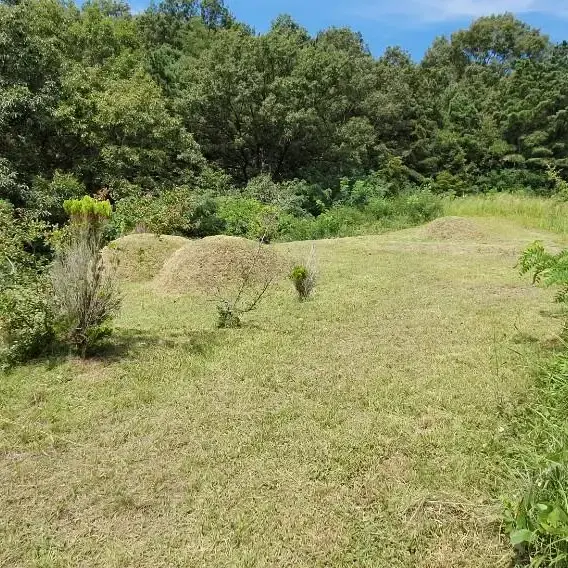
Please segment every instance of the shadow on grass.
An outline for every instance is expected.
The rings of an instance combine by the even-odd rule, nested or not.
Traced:
[[[198,356],[205,356],[210,354],[219,343],[220,339],[219,334],[214,331],[203,330],[175,331],[166,334],[137,329],[117,329],[109,339],[89,355],[89,359],[112,361],[135,357],[144,349],[156,347],[160,348],[181,350],[186,353]]]
[[[543,338],[529,333],[519,332],[511,338],[512,343],[518,345],[533,346],[541,350],[551,352],[564,351],[567,346],[567,340],[564,331],[561,335],[544,339]]]
[[[135,358],[145,349],[152,348],[159,348],[180,350],[190,355],[203,357],[211,354],[216,346],[220,344],[221,337],[218,331],[198,330],[180,330],[162,334],[141,329],[129,329],[119,328],[114,331],[113,335],[104,341],[88,354],[85,361],[105,363],[112,363]],[[77,356],[64,347],[55,345],[33,361],[46,364],[48,370],[54,369]],[[10,372],[9,368],[4,372]]]

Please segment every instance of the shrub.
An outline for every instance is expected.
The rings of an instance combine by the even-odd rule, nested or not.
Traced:
[[[463,195],[467,190],[467,185],[463,178],[446,171],[441,171],[436,177],[434,181],[430,183],[430,187],[434,193],[438,194],[453,195]]]
[[[297,265],[291,270],[290,277],[294,285],[300,301],[308,300],[315,288],[317,277],[315,265],[315,249],[313,246],[311,252],[306,264]]]
[[[55,299],[58,335],[63,342],[71,346],[83,357],[104,337],[110,334],[109,324],[120,305],[120,298],[110,271],[103,261],[102,252],[104,227],[111,214],[110,203],[98,201],[85,196],[82,200],[65,201],[64,207],[70,218],[70,223],[65,239],[61,244],[51,269],[51,280]]]
[[[285,212],[296,213],[300,212],[300,205],[303,198],[296,194],[297,185],[292,182],[278,184],[274,182],[270,176],[266,174],[262,174],[249,181],[246,187],[242,192],[245,197],[254,199],[266,205],[273,206]]]
[[[394,200],[394,211],[400,216],[406,217],[410,224],[419,224],[427,222],[441,215],[443,210],[442,202],[440,198],[428,190],[422,190],[400,196]]]
[[[277,274],[275,267],[275,256],[266,253],[266,246],[260,238],[257,248],[250,261],[240,267],[240,273],[233,287],[223,290],[217,289],[217,311],[218,315],[217,326],[221,328],[240,328],[242,316],[256,309],[269,290]]]
[[[85,186],[76,178],[72,174],[56,171],[51,180],[40,177],[35,178],[30,192],[29,205],[40,214],[48,217],[52,223],[62,224],[66,221],[66,217],[64,209],[62,205],[65,200],[77,198],[85,194]]]
[[[13,364],[27,361],[43,353],[52,344],[54,337],[54,325],[50,294],[49,283],[39,276],[26,282],[21,282],[4,289],[0,294],[0,366],[7,367]]]
[[[520,486],[518,494],[506,500],[505,527],[517,552],[519,565],[532,567],[547,566],[566,566],[568,562],[568,455],[565,450],[568,445],[568,428],[566,424],[566,416],[568,412],[568,354],[562,353],[555,357],[551,366],[539,375],[534,389],[514,428],[522,433],[522,441],[510,449],[515,456]],[[559,286],[559,291],[556,300],[565,303],[568,298],[568,251],[553,254],[547,253],[541,242],[536,242],[525,250],[520,259],[520,269],[523,274],[532,273],[533,282]]]
[[[191,237],[202,237],[222,233],[224,229],[224,222],[217,216],[218,205],[216,200],[208,194],[197,194],[187,187],[179,187],[163,192],[157,196],[132,196],[118,201],[112,218],[113,232],[116,236],[132,232],[150,232],[158,234],[179,235]]]
[[[46,227],[43,223],[23,215],[17,215],[14,209],[7,202],[0,200],[0,366],[5,367],[20,362],[24,362],[40,354],[50,344],[53,334],[53,318],[49,296],[49,286],[44,274],[49,250],[45,243]]]
[[[375,197],[370,199],[366,208],[373,217],[378,220],[391,217],[396,216],[396,209],[395,204],[393,200],[382,197]]]
[[[189,189],[181,187],[166,191],[157,196],[149,195],[140,195],[130,196],[117,202],[112,222],[118,235],[133,232],[150,232],[158,234],[174,234],[178,233],[185,234],[191,230],[191,218],[195,205]]]
[[[256,240],[264,237],[268,242],[276,236],[279,216],[283,214],[281,210],[274,206],[264,204],[256,199],[248,197],[223,197],[218,199],[218,217],[223,224],[225,233],[234,236],[240,236]]]
[[[317,184],[310,183],[304,180],[296,179],[282,182],[279,184],[288,193],[298,198],[293,202],[292,207],[288,207],[287,211],[292,213],[297,216],[313,215],[317,216],[331,206],[332,200],[332,190]]]
[[[542,283],[547,286],[554,286],[558,287],[558,292],[556,296],[556,301],[562,303],[568,302],[568,248],[556,254],[547,253],[542,242],[537,241],[527,248],[522,254],[519,263],[521,274],[532,273],[533,283]]]
[[[548,165],[547,174],[548,178],[553,184],[557,195],[560,199],[564,200],[568,200],[568,183],[561,176],[558,170],[552,166]]]
[[[340,196],[339,201],[347,205],[357,207],[364,207],[372,200],[378,198],[383,198],[392,192],[392,187],[379,173],[373,173],[365,177],[353,181],[346,178],[342,179],[340,183]]]
[[[550,188],[543,176],[540,172],[536,173],[523,168],[502,168],[497,170],[491,170],[484,175],[479,177],[476,182],[476,188],[478,192],[488,192],[492,191],[503,192],[520,192],[527,191],[529,192],[549,194]]]

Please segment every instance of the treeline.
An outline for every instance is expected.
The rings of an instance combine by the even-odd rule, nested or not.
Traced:
[[[278,16],[268,33],[260,35],[234,18],[221,0],[166,0],[134,15],[126,3],[107,0],[87,1],[81,6],[55,0],[1,1],[0,7],[0,198],[59,224],[63,219],[62,200],[88,194],[108,197],[118,207],[121,231],[155,223],[163,229],[193,234],[214,231],[253,201],[292,215],[317,217],[338,205],[363,208],[371,200],[405,195],[418,189],[436,194],[522,189],[545,194],[554,192],[554,180],[568,165],[568,43],[553,45],[546,36],[509,14],[478,19],[470,28],[436,39],[421,61],[415,63],[401,47],[388,48],[380,58],[372,57],[361,35],[347,28],[331,28],[312,36],[289,16]],[[246,203],[226,204],[236,196],[250,201]],[[218,216],[219,206],[231,211]],[[168,222],[175,214],[184,218]]]

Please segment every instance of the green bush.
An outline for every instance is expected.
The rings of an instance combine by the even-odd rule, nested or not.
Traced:
[[[39,214],[48,218],[53,223],[63,224],[67,218],[64,210],[63,203],[66,200],[79,198],[85,194],[85,186],[72,174],[56,171],[51,180],[40,177],[35,178],[31,188],[28,205]]]
[[[306,264],[295,265],[292,270],[289,276],[294,285],[300,301],[304,301],[310,298],[315,288],[317,277],[315,267],[315,255],[313,247],[311,254]]]
[[[349,206],[360,207],[366,207],[372,199],[383,198],[392,193],[392,186],[379,173],[373,173],[363,178],[354,180],[346,178],[342,179],[340,183],[340,191],[339,202]]]
[[[14,209],[7,202],[0,200],[0,365],[4,367],[20,362],[24,362],[40,354],[50,345],[53,335],[53,315],[51,307],[49,285],[43,274],[49,257],[44,253],[49,250],[45,243],[46,225],[32,218],[17,215]]]
[[[492,170],[481,176],[477,179],[475,184],[472,188],[472,192],[480,192],[485,193],[493,191],[500,192],[522,192],[537,193],[547,195],[553,192],[553,184],[546,181],[545,177],[539,172],[535,172],[522,168],[501,168],[496,170]]]
[[[441,215],[443,210],[443,207],[441,199],[428,190],[422,190],[397,197],[394,201],[394,213],[401,217],[406,217],[410,225],[414,225],[427,222]]]
[[[27,361],[44,353],[52,343],[54,338],[54,322],[50,294],[51,290],[45,279],[39,277],[4,288],[0,293],[0,366],[7,367],[13,364]]]
[[[262,174],[249,181],[243,192],[243,196],[247,198],[252,198],[266,205],[273,206],[279,210],[294,214],[300,213],[301,207],[302,197],[295,192],[300,189],[295,182],[287,182],[278,184],[274,182],[270,176],[266,174]]]
[[[274,206],[264,204],[256,199],[248,197],[232,197],[223,197],[218,199],[218,209],[217,216],[222,223],[224,228],[224,232],[229,235],[245,237],[251,239],[258,239],[263,238],[270,240],[276,236],[279,216],[283,214],[281,210]]]
[[[455,175],[447,171],[441,171],[430,184],[430,187],[433,192],[440,195],[462,195],[467,192],[467,183],[462,177]]]
[[[518,555],[518,565],[534,568],[548,566],[567,566],[568,562],[568,428],[566,420],[568,413],[568,352],[557,354],[549,368],[540,371],[531,393],[513,425],[514,430],[521,433],[520,439],[512,442],[509,452],[514,456],[519,488],[516,495],[506,498],[505,526]],[[552,254],[546,252],[541,242],[536,242],[525,250],[520,259],[519,266],[522,274],[531,273],[534,282],[558,287],[557,301],[566,302],[568,298],[568,251]]]
[[[177,188],[169,191],[165,191],[158,196],[148,195],[140,195],[130,196],[117,202],[113,216],[112,223],[117,236],[134,232],[150,232],[158,234],[186,234],[191,230],[192,224],[191,220],[195,205],[194,201],[190,192],[187,188]]]
[[[521,274],[532,273],[533,283],[542,283],[547,286],[555,286],[558,290],[555,301],[563,303],[568,302],[568,248],[556,254],[546,252],[544,246],[541,242],[537,241],[527,248],[522,254],[519,263]]]
[[[391,199],[389,199],[382,197],[375,197],[370,199],[368,203],[366,208],[370,214],[374,219],[379,220],[396,216],[397,214],[395,202]]]

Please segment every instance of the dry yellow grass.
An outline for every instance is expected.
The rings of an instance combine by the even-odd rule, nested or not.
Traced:
[[[152,279],[162,268],[165,262],[177,250],[191,241],[179,236],[156,235],[145,233],[138,233],[125,236],[112,242],[104,249],[103,254],[106,262],[115,267],[117,276],[120,280],[130,282],[139,282]]]
[[[244,274],[250,279],[251,283],[264,281],[267,276],[276,276],[284,274],[286,261],[275,252],[273,247],[239,237],[223,236],[214,236],[190,242],[171,255],[155,279],[154,284],[157,291],[168,294],[197,293],[209,293],[241,283]]]
[[[460,241],[464,240],[469,241],[479,240],[484,236],[479,226],[473,220],[460,217],[454,217],[450,216],[436,219],[425,226],[422,230],[425,237],[431,239],[440,239],[445,240]]]
[[[119,319],[115,352],[87,364],[70,361],[24,367],[0,380],[0,566],[31,567],[89,566],[94,568],[259,567],[477,568],[506,566],[512,554],[498,527],[498,498],[508,483],[499,455],[503,424],[528,380],[527,361],[539,343],[555,336],[560,324],[541,313],[550,306],[551,292],[533,287],[514,270],[515,258],[498,247],[520,249],[531,234],[513,225],[497,232],[490,221],[476,220],[485,236],[500,240],[498,245],[425,239],[420,231],[316,242],[320,280],[314,300],[299,304],[289,283],[282,282],[240,330],[215,330],[215,308],[195,295],[157,295],[152,284],[127,284],[124,309]],[[309,249],[307,242],[274,245],[282,256],[304,257]]]

